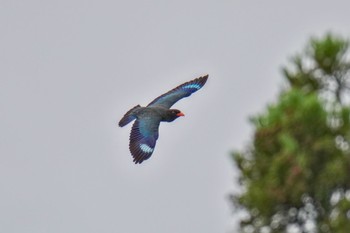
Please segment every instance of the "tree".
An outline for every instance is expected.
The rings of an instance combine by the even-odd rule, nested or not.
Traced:
[[[288,85],[286,89],[282,91],[276,103],[270,105],[265,112],[252,118],[251,121],[255,128],[255,132],[251,145],[242,152],[233,152],[232,157],[239,171],[239,182],[242,188],[242,192],[231,195],[231,199],[236,208],[242,208],[248,216],[240,221],[240,232],[294,232],[332,232],[347,232],[350,228],[350,109],[347,103],[347,91],[349,87],[350,62],[347,60],[348,42],[341,38],[328,34],[322,38],[312,38],[304,53],[293,58],[291,65],[283,69],[283,73]]]

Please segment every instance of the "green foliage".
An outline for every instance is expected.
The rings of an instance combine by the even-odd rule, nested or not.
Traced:
[[[321,39],[312,39],[304,55],[295,57],[292,69],[284,68],[285,77],[291,88],[283,91],[279,97],[276,103],[270,105],[265,112],[251,119],[255,129],[252,145],[245,151],[232,153],[232,157],[240,172],[239,180],[243,190],[240,194],[232,195],[232,201],[236,207],[244,209],[249,216],[241,221],[241,232],[287,232],[292,226],[300,232],[346,232],[350,227],[350,109],[344,104],[350,67],[349,62],[345,60],[349,42],[329,34]],[[323,95],[327,92],[333,95]]]
[[[334,36],[332,34],[328,34],[322,39],[313,38],[308,45],[304,54],[296,56],[292,58],[293,68],[284,67],[283,70],[284,75],[293,88],[301,89],[304,91],[309,93],[314,92],[320,92],[330,94],[330,96],[338,102],[342,102],[346,91],[350,88],[349,80],[350,72],[350,64],[347,52],[349,46],[349,42],[343,38]]]

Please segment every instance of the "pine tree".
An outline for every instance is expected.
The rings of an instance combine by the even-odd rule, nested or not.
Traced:
[[[313,38],[303,53],[294,57],[290,65],[283,69],[283,73],[288,85],[286,89],[282,91],[276,102],[267,107],[266,111],[250,119],[256,130],[250,146],[243,151],[233,153],[232,157],[239,171],[239,182],[242,188],[242,192],[231,196],[234,207],[243,209],[248,216],[240,221],[240,232],[292,232],[293,228],[297,232],[348,232],[350,228],[350,109],[347,103],[350,75],[350,62],[348,58],[348,42],[342,38],[328,34],[322,38]]]

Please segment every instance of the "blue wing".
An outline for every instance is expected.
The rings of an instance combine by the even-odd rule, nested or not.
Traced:
[[[129,148],[132,155],[134,159],[133,161],[137,164],[137,163],[141,163],[146,160],[151,156],[153,152],[159,135],[158,131],[160,122],[160,117],[159,119],[152,117],[154,118],[144,118],[136,120],[132,127],[130,137],[130,141]]]
[[[208,78],[208,74],[204,76],[200,77],[193,80],[180,85],[179,86],[160,96],[153,100],[148,106],[159,106],[167,108],[169,108],[179,100],[185,97],[189,96],[193,93],[197,91],[204,86]]]

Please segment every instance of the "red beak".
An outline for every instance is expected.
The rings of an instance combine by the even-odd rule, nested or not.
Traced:
[[[181,116],[185,116],[184,113],[180,112],[181,113],[176,114],[176,116],[180,117]]]

